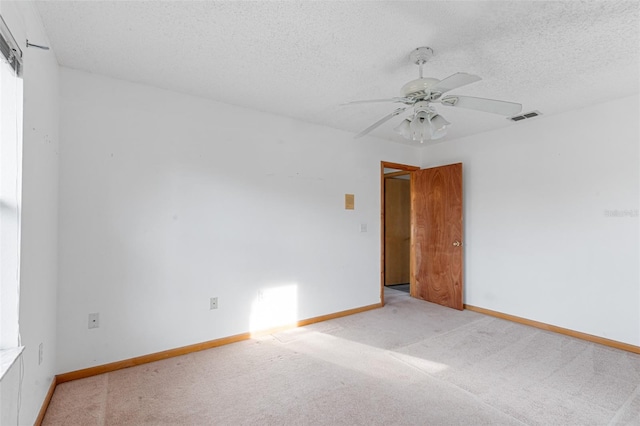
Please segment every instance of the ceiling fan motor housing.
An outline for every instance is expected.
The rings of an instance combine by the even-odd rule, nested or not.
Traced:
[[[420,79],[413,80],[407,83],[403,86],[401,90],[402,96],[407,97],[415,97],[422,96],[430,94],[430,88],[437,84],[440,80],[433,78],[418,78]]]

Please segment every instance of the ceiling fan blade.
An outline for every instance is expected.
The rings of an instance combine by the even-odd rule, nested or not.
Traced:
[[[354,138],[359,138],[367,134],[376,128],[389,120],[405,111],[408,108],[407,107],[399,108],[389,114],[385,116],[357,134]]]
[[[437,83],[432,87],[430,89],[431,92],[436,92],[443,93],[481,80],[481,77],[474,75],[466,73],[456,73],[444,79]]]
[[[399,97],[393,97],[395,98],[381,99],[362,100],[352,101],[340,104],[340,106],[352,105],[357,104],[373,103],[392,102],[398,102],[402,103],[411,104],[415,102],[409,98]]]
[[[450,95],[440,99],[440,103],[443,105],[470,109],[497,114],[508,116],[512,116],[518,114],[522,109],[522,105],[518,103],[497,100],[473,97],[465,96],[456,96]]]

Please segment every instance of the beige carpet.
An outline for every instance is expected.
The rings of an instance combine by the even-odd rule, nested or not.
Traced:
[[[466,311],[460,312],[410,298],[406,293],[387,288],[387,304],[384,308],[192,354],[62,384],[57,387],[44,420],[45,425],[427,425],[537,424],[542,425],[640,425],[640,356]]]

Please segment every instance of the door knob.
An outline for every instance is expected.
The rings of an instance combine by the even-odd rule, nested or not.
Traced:
[[[458,247],[462,245],[462,243],[458,241],[455,241],[453,244],[453,246]]]

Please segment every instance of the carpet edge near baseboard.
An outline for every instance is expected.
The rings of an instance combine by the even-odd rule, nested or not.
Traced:
[[[56,384],[89,377],[139,365],[213,348],[249,339],[256,336],[270,334],[294,328],[355,314],[382,307],[383,303],[378,303],[302,320],[296,322],[291,324],[256,332],[248,332],[167,350],[96,366],[60,374],[55,376]]]
[[[49,387],[49,388],[35,422],[33,426],[41,426],[42,422],[43,422],[46,411],[51,401],[54,392],[57,385],[57,378],[58,377],[54,376]]]
[[[640,346],[638,346],[597,336],[557,326],[504,313],[471,305],[464,304],[464,308],[468,310],[517,323],[560,334],[618,349],[638,354],[640,354]]]

